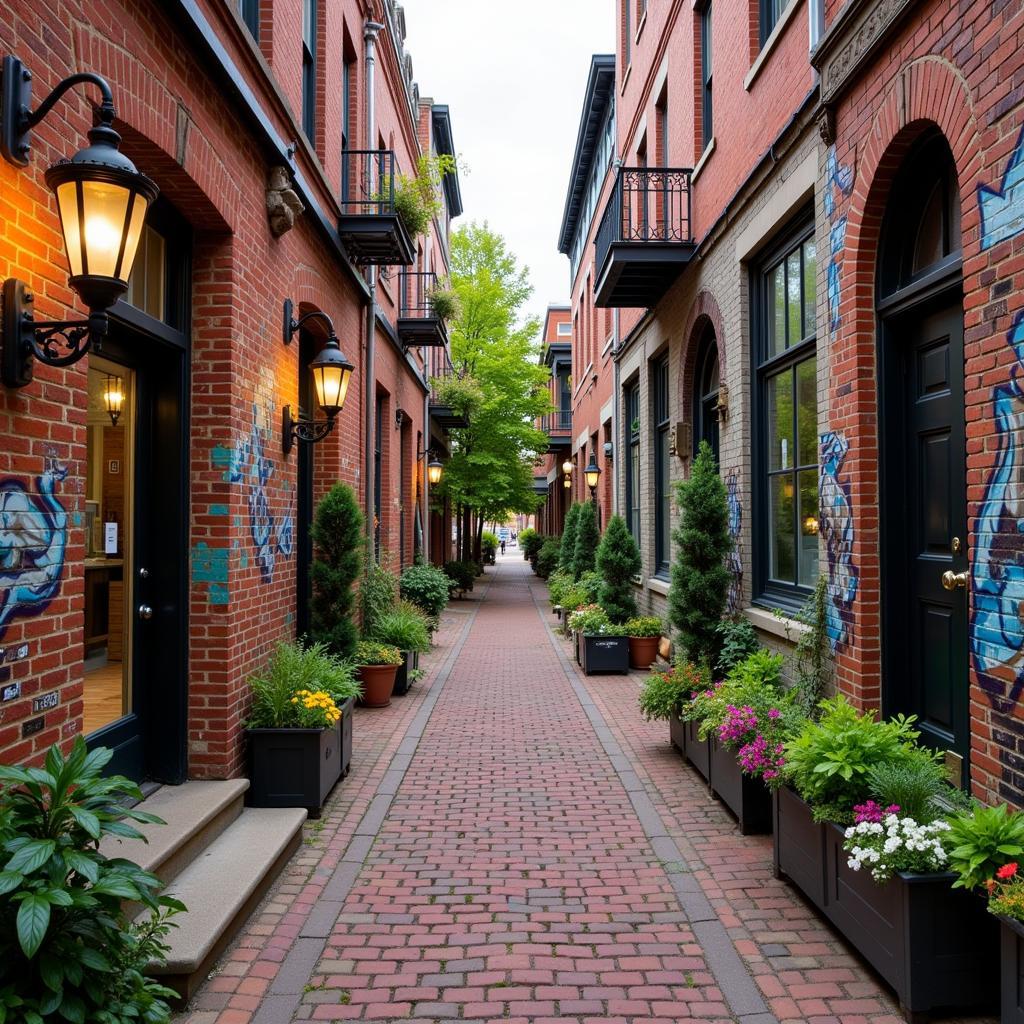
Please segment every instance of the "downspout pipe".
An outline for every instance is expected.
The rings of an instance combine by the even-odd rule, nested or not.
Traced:
[[[365,501],[366,505],[365,527],[367,542],[367,563],[373,562],[376,557],[374,541],[376,512],[375,499],[376,398],[375,347],[377,307],[376,298],[377,271],[375,266],[370,266],[368,272],[369,297],[365,309],[366,320],[365,327],[364,454]],[[372,188],[380,184],[373,182],[376,125],[375,116],[375,72],[377,35],[385,26],[368,20],[364,25],[365,64],[366,70],[366,112],[367,184]]]

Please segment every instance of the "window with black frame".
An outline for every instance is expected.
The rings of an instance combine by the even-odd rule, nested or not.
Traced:
[[[260,0],[239,0],[239,11],[243,21],[247,27],[254,40],[259,41],[259,12]]]
[[[639,545],[640,539],[640,395],[639,380],[626,387],[624,407],[626,412],[625,423],[625,438],[628,457],[626,472],[626,506],[629,529]]]
[[[762,563],[758,566],[759,594],[794,605],[804,599],[818,576],[818,431],[816,361],[816,253],[812,226],[808,224],[768,257],[755,274],[755,366],[760,428],[757,455],[760,477],[757,490],[760,512],[755,518],[761,532]]]
[[[656,573],[661,576],[668,576],[671,553],[671,498],[670,475],[669,365],[667,355],[656,362],[653,368],[653,421],[655,468],[655,556]]]
[[[302,44],[302,115],[303,131],[310,142],[315,141],[316,119],[316,73],[317,21],[316,0],[303,0]]]
[[[763,46],[781,17],[789,2],[795,2],[795,0],[760,0],[760,45]]]
[[[702,111],[702,149],[706,149],[713,139],[713,115],[712,92],[713,75],[712,24],[712,1],[708,0],[700,12],[701,44]]]

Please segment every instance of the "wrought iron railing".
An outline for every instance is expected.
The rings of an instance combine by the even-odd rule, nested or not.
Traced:
[[[443,347],[437,347],[428,349],[426,362],[427,382],[431,388],[429,400],[431,404],[438,404],[438,399],[434,382],[446,379],[456,374],[449,351]]]
[[[541,429],[548,433],[565,431],[570,432],[572,428],[572,415],[571,410],[558,410],[553,413],[546,415],[542,418],[542,424]]]
[[[383,149],[373,150],[342,149],[342,191],[340,200],[343,215],[379,215],[395,213],[395,188],[396,160],[394,151]]]
[[[399,275],[399,316],[403,318],[424,318],[432,316],[431,296],[437,288],[437,274],[432,271],[410,271],[402,269]]]
[[[692,241],[690,214],[691,170],[679,168],[637,167],[619,167],[617,178],[597,232],[595,242],[597,266],[602,267],[612,244],[619,242],[683,243]]]

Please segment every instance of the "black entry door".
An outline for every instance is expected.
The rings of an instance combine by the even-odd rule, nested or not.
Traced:
[[[188,466],[186,352],[176,344],[168,344],[139,327],[150,319],[120,304],[125,316],[112,318],[110,337],[103,342],[103,358],[123,368],[132,381],[129,452],[123,467],[128,477],[127,502],[132,512],[123,549],[123,612],[127,667],[121,716],[89,736],[90,746],[107,746],[116,751],[109,770],[135,778],[177,783],[186,776],[187,668],[187,575],[189,560],[187,541]],[[171,332],[152,322],[152,327],[170,336]]]
[[[881,580],[884,612],[884,700],[886,713],[916,714],[923,741],[950,754],[947,759],[951,780],[965,785],[969,750],[967,549],[962,308],[958,305],[929,312],[917,311],[885,321],[883,333],[883,462],[885,469],[881,528],[885,544]]]

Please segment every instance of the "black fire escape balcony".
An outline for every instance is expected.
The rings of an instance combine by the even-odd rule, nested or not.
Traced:
[[[437,275],[431,271],[409,271],[403,269],[399,275],[399,315],[397,323],[398,334],[403,346],[444,347],[449,343],[446,322],[434,312],[433,297],[438,288]]]
[[[688,262],[695,248],[692,236],[690,212],[691,170],[653,167],[621,167],[595,239],[597,275],[595,287],[595,305],[600,307],[645,308],[655,305],[672,285]]]
[[[541,422],[541,428],[548,436],[548,451],[553,452],[572,447],[572,415],[571,410],[557,410],[553,413],[543,416]]]
[[[389,150],[347,150],[342,151],[342,173],[341,212],[338,226],[340,238],[352,260],[359,265],[411,265],[415,259],[414,243],[395,209],[396,166],[395,153]]]
[[[468,418],[449,405],[442,403],[434,382],[444,380],[456,374],[447,348],[431,348],[429,352],[427,363],[428,380],[432,383],[428,403],[428,410],[430,418],[445,431],[456,428],[465,428],[469,426]]]

